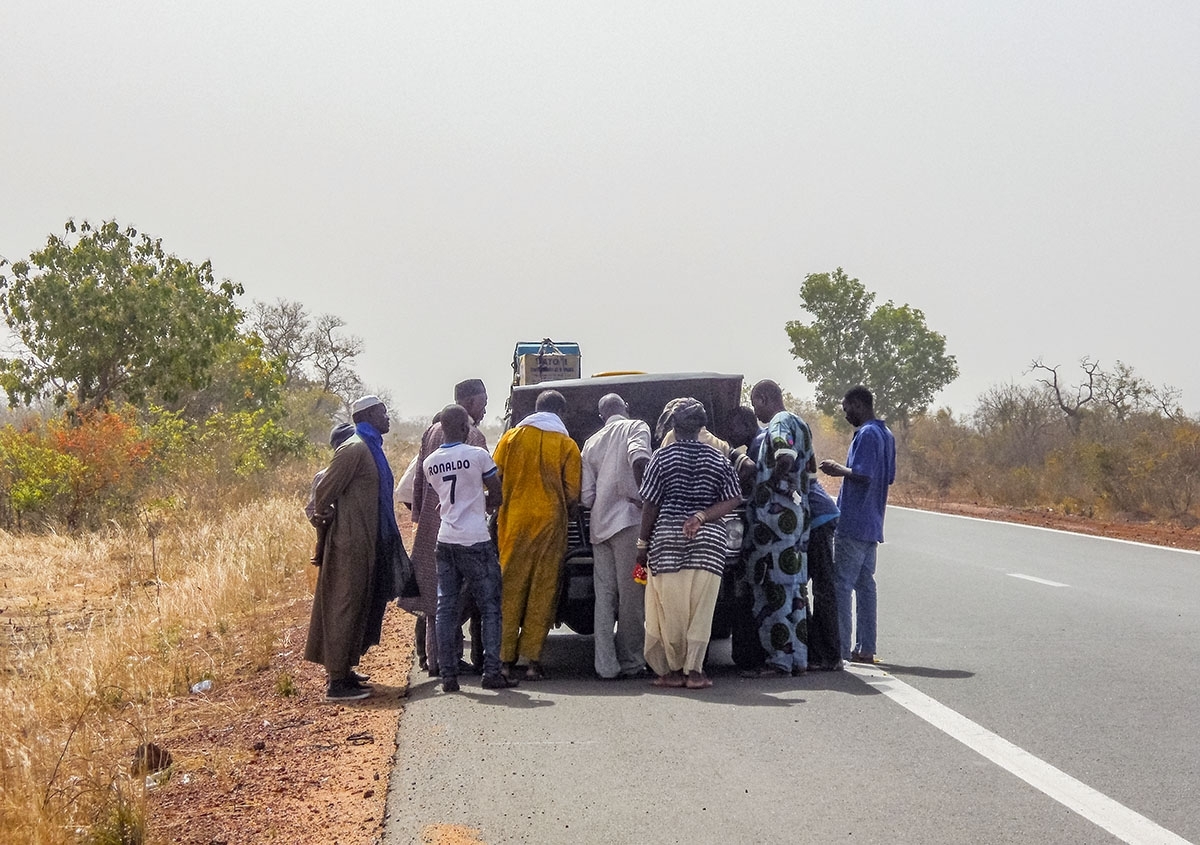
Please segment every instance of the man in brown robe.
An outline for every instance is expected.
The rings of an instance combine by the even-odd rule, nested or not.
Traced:
[[[436,631],[437,584],[436,543],[440,527],[439,498],[421,471],[414,478],[412,512],[412,521],[417,525],[411,555],[421,596],[413,599],[400,599],[399,606],[411,612],[425,614],[418,621],[416,634],[418,659],[424,658],[423,668],[427,668],[429,677],[439,677],[438,650]],[[478,427],[486,411],[488,398],[485,386],[481,379],[469,379],[454,385],[454,402],[467,410],[471,422],[466,444],[487,449],[486,438]],[[424,433],[417,461],[418,466],[444,443],[440,422],[434,422]],[[473,641],[480,639],[472,626]]]
[[[378,606],[391,598],[384,587],[378,546],[381,536],[381,498],[381,474],[372,443],[377,450],[390,426],[387,409],[378,397],[367,395],[352,405],[356,433],[337,448],[328,469],[317,483],[313,496],[316,514],[332,514],[319,571],[304,659],[324,665],[328,675],[327,701],[347,701],[369,697],[371,689],[364,684],[366,677],[352,671],[368,648],[379,641]],[[386,479],[390,497],[391,478]],[[391,476],[384,459],[382,467]]]

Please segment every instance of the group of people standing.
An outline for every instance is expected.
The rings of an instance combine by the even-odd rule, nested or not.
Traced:
[[[670,402],[658,420],[656,452],[647,423],[631,417],[623,397],[608,393],[597,406],[604,425],[579,449],[565,427],[566,399],[554,389],[539,393],[534,412],[503,434],[492,455],[478,426],[488,403],[484,383],[474,378],[455,386],[455,403],[444,408],[422,438],[411,502],[416,531],[412,556],[421,596],[400,603],[425,617],[418,645],[431,676],[439,677],[446,693],[459,690],[459,674],[472,666],[462,659],[462,625],[472,609],[479,620],[471,639],[483,647],[474,660],[486,689],[502,689],[547,677],[540,655],[554,617],[569,520],[581,504],[590,510],[595,592],[595,672],[602,680],[641,677],[653,669],[655,686],[701,689],[712,686],[703,666],[727,558],[727,517],[744,504],[746,528],[740,575],[742,617],[734,622],[734,658],[746,676],[792,675],[812,669],[839,669],[845,659],[875,662],[875,548],[882,539],[883,513],[895,470],[894,440],[884,423],[874,417],[871,391],[859,386],[846,393],[842,408],[856,432],[845,464],[824,460],[819,470],[843,480],[836,505],[820,488],[809,425],[785,408],[782,391],[774,381],[760,381],[751,392],[752,409],[739,407],[727,424],[733,445],[708,432],[705,405],[688,397]],[[329,469],[315,481],[310,517],[329,524],[305,656],[328,669],[330,701],[366,697],[370,685],[352,667],[379,637],[376,607],[393,596],[379,576],[399,539],[392,508],[391,474],[375,444],[388,429],[386,410],[375,396],[354,403],[356,432],[337,449]],[[851,643],[851,596],[857,596],[857,638]],[[815,607],[810,611],[808,587],[811,574]],[[487,521],[495,513],[494,539]]]
[[[844,660],[875,663],[876,639],[875,547],[883,540],[882,529],[889,487],[895,479],[895,440],[885,424],[874,416],[872,393],[861,385],[846,393],[842,405],[847,421],[856,428],[845,465],[829,459],[816,464],[811,431],[803,419],[785,409],[781,389],[773,380],[757,382],[751,393],[754,415],[764,426],[745,449],[755,456],[754,477],[748,491],[742,581],[750,595],[748,618],[735,619],[733,653],[745,676],[768,676],[841,669]],[[815,476],[818,468],[827,475],[841,478],[841,487],[835,504]],[[852,615],[857,615],[857,625],[852,632]],[[813,584],[811,604],[808,584]]]
[[[559,569],[567,543],[567,520],[579,503],[581,482],[580,451],[561,421],[567,406],[561,394],[547,390],[538,397],[534,412],[504,434],[490,456],[478,424],[486,409],[487,395],[482,381],[473,378],[455,386],[456,404],[445,407],[423,437],[413,489],[413,520],[417,526],[412,557],[421,587],[421,597],[400,605],[425,617],[423,660],[430,676],[440,678],[444,692],[459,690],[459,675],[466,671],[481,671],[483,688],[502,689],[546,677],[539,661],[543,644],[554,621]],[[469,664],[462,659],[462,624],[474,611],[480,617],[477,634],[473,626],[472,644],[481,643],[482,649]],[[460,540],[447,529],[447,513],[453,513],[473,528],[468,550],[457,548]],[[463,490],[482,489],[482,494],[464,504]],[[495,513],[495,538],[491,532],[487,515]],[[447,419],[463,421],[460,426],[448,428]],[[519,656],[525,659],[520,672],[516,668]],[[475,451],[467,455],[463,440]]]
[[[421,597],[400,604],[425,618],[423,659],[430,676],[440,678],[444,692],[458,691],[461,672],[479,671],[485,689],[502,689],[545,677],[539,655],[554,618],[559,568],[567,543],[567,518],[579,502],[581,478],[580,453],[561,420],[567,406],[561,394],[549,390],[538,397],[534,413],[504,434],[491,455],[479,426],[488,398],[482,380],[470,379],[455,386],[456,403],[445,407],[423,437],[413,489],[413,520],[417,526],[412,557],[421,587]],[[462,659],[462,623],[477,613],[478,629],[473,626],[472,645],[482,644],[470,664]],[[522,675],[515,670],[518,654],[525,658]],[[495,538],[487,517],[495,513]],[[459,524],[470,527],[469,534],[456,533]],[[447,526],[451,514],[456,525]]]
[[[623,610],[638,598],[619,596],[621,612],[616,634],[622,676],[629,676],[637,654],[628,642],[644,634],[643,658],[657,676],[655,685],[699,689],[712,685],[703,667],[727,556],[727,530],[723,520],[744,504],[744,541],[735,584],[732,654],[744,677],[768,677],[842,668],[843,659],[875,663],[875,548],[882,539],[883,514],[895,470],[895,442],[885,424],[873,416],[873,395],[863,386],[847,392],[842,408],[856,431],[845,465],[827,459],[819,470],[843,480],[837,504],[818,483],[812,435],[805,421],[785,408],[782,391],[774,381],[763,380],[751,390],[752,408],[736,408],[726,425],[732,444],[707,431],[705,406],[693,399],[674,400],[658,419],[661,444],[638,479],[638,496],[621,499],[633,508],[641,501],[639,532],[633,543],[635,565],[647,566],[643,618]],[[605,397],[605,425],[583,448],[586,490],[591,469],[601,489],[607,484],[625,490],[650,438],[647,425],[626,419],[618,397]],[[596,671],[609,678],[612,595],[606,591],[609,552],[596,550]],[[602,498],[592,505],[593,544],[605,538],[593,527],[607,516]],[[619,583],[633,589],[620,575],[628,569],[628,546],[614,565]],[[851,603],[856,597],[859,622],[852,641]],[[623,634],[626,618],[634,630]],[[619,460],[627,443],[628,461]]]

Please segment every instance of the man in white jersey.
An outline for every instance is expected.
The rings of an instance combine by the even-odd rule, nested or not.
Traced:
[[[516,686],[518,682],[502,675],[499,657],[501,622],[501,575],[496,551],[491,541],[487,523],[487,511],[496,509],[501,499],[501,485],[495,462],[485,449],[465,443],[470,427],[470,417],[462,406],[455,404],[443,409],[440,416],[444,442],[422,462],[422,469],[429,484],[439,497],[440,526],[437,537],[436,555],[438,584],[436,618],[438,661],[443,692],[459,691],[456,633],[461,621],[459,602],[464,581],[468,583],[481,614],[484,657],[482,686],[487,689],[500,689]]]

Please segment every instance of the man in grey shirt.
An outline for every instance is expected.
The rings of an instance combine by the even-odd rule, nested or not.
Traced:
[[[591,509],[590,534],[593,547],[595,598],[594,634],[595,670],[601,679],[640,677],[644,674],[644,587],[634,581],[632,573],[636,559],[636,542],[641,520],[641,500],[638,490],[651,456],[649,427],[644,421],[629,418],[626,402],[618,394],[606,394],[598,403],[599,414],[605,421],[604,426],[587,440],[582,451],[582,504]]]

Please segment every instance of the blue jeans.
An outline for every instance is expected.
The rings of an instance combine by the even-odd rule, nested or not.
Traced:
[[[457,678],[460,649],[456,636],[461,628],[460,599],[465,581],[481,614],[481,633],[484,655],[483,672],[485,676],[498,674],[500,670],[499,652],[501,625],[501,574],[495,549],[489,541],[467,546],[438,542],[436,548],[438,590],[436,618],[440,678]]]
[[[875,580],[877,543],[872,541],[861,541],[838,534],[835,538],[834,563],[839,634],[843,659],[849,659],[852,651],[861,654],[875,655],[877,631],[877,597]],[[853,591],[856,600],[857,630],[852,642],[851,597]]]

